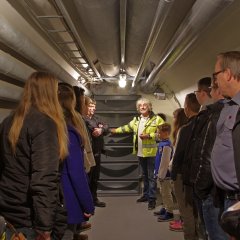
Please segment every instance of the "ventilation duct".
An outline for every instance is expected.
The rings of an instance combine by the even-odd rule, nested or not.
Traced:
[[[173,65],[193,44],[198,38],[202,33],[202,32],[211,21],[225,8],[233,2],[233,0],[216,0],[212,1],[206,0],[197,0],[189,13],[186,17],[181,24],[173,37],[156,67],[153,70],[145,82],[141,82],[141,89],[143,92],[148,91],[148,88],[151,88],[155,80],[157,75],[162,71]]]
[[[24,81],[28,78],[27,77],[35,70],[17,60],[8,54],[2,51],[0,51],[0,72],[6,75],[10,76],[23,82]]]
[[[18,87],[14,85],[7,83],[3,81],[0,81],[1,86],[0,91],[0,99],[4,98],[9,99],[16,101],[18,101],[20,99],[23,89],[23,88]]]
[[[153,23],[149,37],[146,46],[142,55],[141,61],[138,68],[137,73],[132,83],[132,87],[135,87],[136,83],[140,80],[141,75],[146,67],[148,61],[158,36],[165,22],[167,16],[174,0],[164,0],[159,2],[158,6]],[[144,24],[144,27],[146,30],[145,26]]]
[[[76,85],[77,81],[69,74],[64,70],[55,62],[43,51],[38,47],[34,44],[22,34],[12,27],[6,19],[1,16],[0,17],[0,23],[1,21],[0,30],[0,41],[1,41],[6,45],[26,58],[34,63],[39,66],[39,68],[53,72],[57,77],[65,82],[67,82],[72,85]]]

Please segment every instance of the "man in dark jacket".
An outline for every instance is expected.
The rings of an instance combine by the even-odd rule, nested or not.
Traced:
[[[216,127],[212,124],[222,108],[223,104],[223,97],[214,78],[212,81],[210,94],[214,103],[206,106],[205,110],[201,111],[198,115],[199,119],[199,124],[202,124],[201,130],[201,134],[198,132],[198,136],[201,135],[200,137],[196,138],[195,145],[195,151],[193,155],[193,166],[195,167],[194,172],[191,172],[191,180],[194,185],[194,191],[200,200],[201,207],[204,221],[207,232],[210,239],[223,240],[228,239],[226,235],[220,227],[218,222],[219,208],[216,208],[213,203],[213,196],[212,194],[214,187],[210,166],[211,158],[211,154],[214,141],[216,134]]]
[[[201,147],[204,137],[206,130],[206,124],[208,120],[208,112],[206,109],[209,104],[212,104],[212,101],[210,93],[211,77],[206,77],[199,80],[197,84],[197,90],[195,91],[196,97],[201,107],[194,124],[193,131],[192,129],[190,140],[185,153],[183,165],[184,165],[183,177],[183,181],[185,185],[192,187],[192,191],[196,175],[199,169],[200,164],[199,157],[201,153]],[[198,211],[199,221],[199,225],[200,233],[204,239],[207,239],[205,227],[205,223],[203,218],[202,207],[201,201],[194,195],[194,191],[192,196],[189,191],[186,196],[190,200],[194,200],[196,206]]]
[[[90,188],[95,206],[98,207],[104,207],[107,205],[103,202],[99,201],[98,197],[97,196],[97,192],[98,182],[100,174],[101,154],[103,150],[104,146],[104,141],[103,136],[107,134],[108,132],[108,125],[105,123],[101,121],[94,115],[96,108],[96,102],[93,100],[91,98],[87,106],[87,112],[85,116],[84,117],[85,122],[90,134],[92,142],[92,148],[96,164],[96,166],[92,167],[89,174],[90,182]]]

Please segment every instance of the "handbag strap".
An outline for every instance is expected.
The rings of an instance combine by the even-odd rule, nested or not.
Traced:
[[[23,233],[17,231],[16,229],[12,224],[5,220],[6,222],[6,227],[10,229],[13,233],[13,235],[12,235],[10,240],[27,240],[25,236],[24,237]]]

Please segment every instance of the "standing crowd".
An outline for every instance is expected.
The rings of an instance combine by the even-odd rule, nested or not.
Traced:
[[[72,240],[88,239],[88,235],[81,233],[90,228],[89,218],[93,215],[96,207],[106,207],[105,203],[99,200],[97,192],[103,146],[103,136],[107,134],[133,133],[133,153],[137,155],[142,170],[143,184],[143,195],[137,199],[137,203],[147,202],[149,211],[156,208],[157,185],[160,186],[162,205],[154,214],[159,222],[169,221],[169,229],[173,231],[183,231],[185,240],[215,240],[240,239],[240,152],[239,148],[240,124],[240,52],[236,51],[218,54],[215,66],[215,71],[211,77],[201,78],[197,83],[197,90],[185,96],[184,107],[173,111],[173,126],[165,121],[164,114],[153,114],[151,101],[141,97],[136,104],[139,115],[135,117],[126,125],[111,129],[95,116],[96,101],[84,95],[84,89],[64,83],[59,83],[54,75],[46,72],[35,72],[30,76],[25,85],[22,97],[16,110],[0,124],[0,239],[57,240],[62,239],[67,228],[72,232]],[[180,217],[176,218],[173,211],[179,209]],[[173,142],[169,139],[173,136]]]
[[[160,114],[153,114],[151,102],[147,99],[141,99],[137,101],[137,109],[140,114],[127,124],[116,129],[111,129],[112,133],[132,132],[134,153],[138,156],[143,176],[143,194],[136,202],[148,202],[148,209],[153,210],[156,205],[156,198],[157,182],[159,182],[162,201],[162,208],[154,212],[160,222],[170,221],[169,228],[173,231],[183,231],[185,240],[195,240],[200,239],[209,240],[240,239],[240,157],[238,143],[240,134],[239,129],[240,112],[239,108],[240,102],[240,52],[234,51],[218,54],[215,66],[215,71],[211,77],[204,77],[197,82],[197,90],[186,95],[183,109],[177,109],[174,113],[173,145],[170,140],[171,125],[163,121]],[[174,218],[175,204],[180,211],[180,219]]]
[[[62,239],[67,228],[72,231],[72,240],[87,240],[88,236],[82,232],[92,227],[88,219],[94,214],[95,207],[105,207],[105,203],[101,202],[97,197],[97,185],[100,169],[100,151],[102,147],[103,135],[107,133],[109,127],[104,123],[100,122],[94,115],[96,103],[90,99],[90,103],[84,100],[84,90],[78,87],[73,87],[66,83],[59,83],[54,75],[46,72],[34,72],[26,82],[21,100],[16,110],[1,123],[0,130],[0,218],[1,226],[0,239],[56,240]]]

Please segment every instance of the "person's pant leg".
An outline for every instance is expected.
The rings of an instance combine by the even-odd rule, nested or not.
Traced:
[[[164,181],[160,181],[161,192],[163,204],[167,211],[171,213],[173,213],[174,206],[173,202],[172,193],[172,189],[171,180],[162,180]]]
[[[148,165],[147,159],[143,158],[144,157],[139,157],[139,162],[142,170],[143,176],[143,196],[145,196],[148,200],[149,196],[149,188],[148,173],[148,168],[147,163]]]
[[[184,223],[183,227],[184,235],[184,239],[187,240],[198,240],[197,231],[197,221],[195,217],[194,218],[193,207],[189,204],[187,204],[185,198],[185,194],[183,185],[182,176],[179,174],[178,173],[176,181],[174,181],[174,190],[176,198],[176,199],[178,203],[180,214],[182,218]]]
[[[206,228],[204,219],[203,214],[202,206],[202,202],[197,196],[194,192],[193,194],[194,202],[197,209],[198,215],[198,233],[199,237],[203,239],[204,240],[208,240],[208,236]]]
[[[149,191],[148,196],[149,194],[149,200],[156,200],[156,193],[157,183],[156,179],[154,175],[155,161],[155,157],[147,157],[146,159],[147,163],[148,177],[148,181]]]
[[[210,194],[206,199],[202,201],[202,206],[203,216],[205,223],[206,228],[208,235],[211,240],[225,240],[229,239],[218,223],[219,209],[214,207],[213,202],[213,198]]]
[[[95,201],[97,200],[97,194],[98,182],[100,175],[101,160],[101,156],[100,155],[96,155],[94,156],[96,164],[95,166],[91,168],[90,173],[90,188],[94,202]]]

